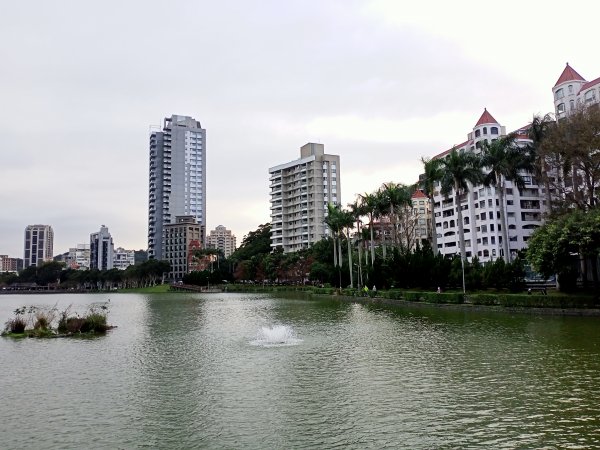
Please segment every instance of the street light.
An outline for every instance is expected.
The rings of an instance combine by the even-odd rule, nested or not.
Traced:
[[[464,260],[461,254],[462,277],[463,295],[467,294],[466,293],[465,282],[465,271]]]

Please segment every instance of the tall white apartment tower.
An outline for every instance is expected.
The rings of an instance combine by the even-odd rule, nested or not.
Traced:
[[[99,231],[90,235],[90,269],[105,270],[109,270],[113,268],[114,248],[113,239],[106,226],[102,225]]]
[[[164,259],[164,226],[175,222],[175,216],[193,216],[204,230],[206,222],[206,130],[202,128],[200,122],[188,116],[173,115],[169,118],[165,118],[162,131],[151,132],[149,146],[149,187],[148,252],[149,258]]]
[[[341,203],[340,167],[340,156],[324,154],[324,144],[308,143],[300,148],[300,159],[276,166],[269,169],[270,181],[271,225],[271,249],[281,248],[287,253],[309,248],[310,245],[328,235],[328,230],[324,221],[326,216],[328,202],[337,205]]]
[[[51,226],[47,225],[28,225],[25,230],[24,255],[24,268],[31,266],[38,266],[48,261],[52,261],[53,257],[53,230]]]

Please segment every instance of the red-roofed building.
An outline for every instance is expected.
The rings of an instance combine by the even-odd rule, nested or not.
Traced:
[[[600,77],[588,82],[567,63],[566,66],[552,90],[554,97],[555,112],[557,119],[564,118],[580,107],[586,106],[600,102]]]
[[[460,206],[462,211],[466,253],[468,260],[476,256],[483,262],[489,262],[504,256],[503,236],[500,209],[500,196],[496,187],[472,186],[468,193],[460,197]],[[526,247],[526,243],[534,230],[542,224],[542,218],[545,207],[542,197],[541,188],[532,174],[524,174],[526,185],[525,189],[519,190],[509,181],[504,182],[504,208],[510,260],[514,259],[518,251]],[[439,182],[434,191],[433,204],[437,245],[437,250],[444,255],[460,254],[457,214],[456,195],[452,192],[447,196],[441,195]],[[498,122],[486,108],[471,131],[467,135],[467,140],[435,156],[434,158],[445,158],[452,149],[480,153],[483,142],[491,143],[507,134],[505,127]],[[514,131],[519,145],[524,145],[530,141],[527,133],[528,125]]]

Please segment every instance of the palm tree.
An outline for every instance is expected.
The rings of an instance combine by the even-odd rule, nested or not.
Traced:
[[[341,223],[341,210],[338,206],[328,202],[327,209],[328,213],[324,220],[332,232],[333,245],[334,267],[341,267],[342,262],[341,255],[341,242],[339,242],[339,238],[341,231],[342,226]],[[338,259],[338,245],[340,246],[339,257],[339,262]]]
[[[386,214],[388,215],[393,228],[393,242],[396,247],[399,247],[398,230],[398,225],[400,216],[407,207],[412,207],[411,194],[411,189],[405,185],[391,182],[389,183],[384,183],[381,189],[380,189],[382,205]]]
[[[484,185],[489,186],[494,186],[498,193],[500,206],[500,217],[502,228],[502,233],[504,260],[510,263],[510,256],[505,209],[505,181],[512,181],[520,190],[526,186],[522,174],[523,171],[530,171],[534,169],[530,159],[526,153],[516,145],[516,134],[512,133],[491,142],[482,141],[481,166],[490,170],[484,179]]]
[[[370,239],[371,266],[373,266],[375,258],[374,243],[374,218],[377,212],[377,198],[375,194],[370,194],[366,193],[359,196],[359,200],[364,210],[369,217]]]
[[[472,152],[460,151],[453,149],[445,158],[441,159],[440,168],[443,174],[441,181],[441,192],[446,196],[453,191],[458,218],[459,238],[460,253],[463,264],[466,258],[466,254],[464,236],[464,227],[462,215],[461,197],[466,197],[469,191],[469,184],[474,185],[479,184],[483,178],[479,157]]]
[[[353,288],[354,287],[353,278],[353,269],[352,254],[351,231],[354,225],[354,216],[352,212],[345,210],[341,210],[340,221],[341,226],[346,229],[346,235],[348,251],[348,260],[350,280],[350,287]]]
[[[429,159],[421,158],[424,168],[424,175],[421,181],[421,185],[425,193],[429,197],[431,218],[430,219],[431,225],[430,230],[432,241],[432,246],[434,250],[434,254],[438,254],[437,237],[437,233],[434,206],[434,197],[435,183],[441,180],[443,174],[441,170],[441,159]]]
[[[536,177],[543,180],[545,190],[546,204],[550,215],[552,212],[552,201],[549,178],[547,173],[548,169],[542,149],[544,143],[555,123],[550,113],[543,116],[535,115],[534,116],[528,131],[528,135],[532,142],[527,147],[533,165],[534,165]]]
[[[368,214],[367,208],[365,206],[360,200],[360,195],[355,202],[348,205],[351,214],[356,224],[358,240],[358,280],[357,284],[359,287],[362,286],[362,230],[361,226],[362,224],[361,218]]]

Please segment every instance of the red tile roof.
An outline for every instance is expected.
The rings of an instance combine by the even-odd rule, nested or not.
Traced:
[[[567,63],[566,67],[565,68],[556,83],[554,87],[566,82],[575,80],[586,81],[581,75],[580,75]]]
[[[476,124],[475,127],[485,124],[499,124],[487,110],[485,107],[482,115]]]
[[[600,77],[596,79],[586,83],[582,86],[579,92],[582,92],[587,89],[597,84],[600,84]]]
[[[413,193],[412,198],[428,198],[423,192],[422,190],[418,190]]]
[[[466,141],[458,145],[453,146],[452,148],[445,151],[439,154],[434,156],[432,159],[437,159],[445,156],[450,153],[453,149],[457,149],[457,150],[473,142],[471,141]]]

